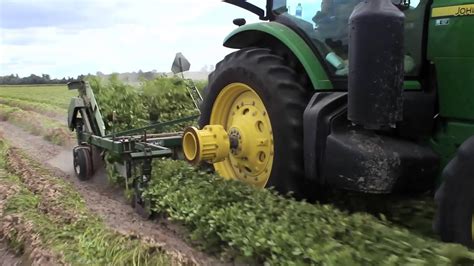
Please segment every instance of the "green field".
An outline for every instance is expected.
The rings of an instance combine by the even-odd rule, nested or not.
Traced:
[[[34,135],[38,135],[55,144],[66,146],[74,142],[74,134],[68,130],[66,123],[67,110],[71,97],[76,96],[78,91],[69,91],[66,85],[29,85],[25,86],[0,86],[0,119],[20,127]]]
[[[0,88],[0,98],[18,99],[31,102],[47,104],[53,106],[58,107],[65,110],[68,108],[69,102],[71,97],[77,96],[77,92],[68,90],[66,85],[20,85],[16,86],[10,85],[2,85]]]

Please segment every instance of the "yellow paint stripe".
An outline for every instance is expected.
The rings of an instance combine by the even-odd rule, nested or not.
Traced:
[[[432,9],[432,17],[437,17],[458,16],[465,16],[474,15],[474,4],[466,4],[464,5],[451,6],[443,7],[437,7]]]

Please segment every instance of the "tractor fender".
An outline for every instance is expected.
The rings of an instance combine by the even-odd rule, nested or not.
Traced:
[[[351,125],[351,122],[347,120],[347,92],[315,92],[303,115],[304,135],[304,159],[305,175],[307,180],[314,181],[320,187],[328,186],[339,189],[378,194],[385,194],[397,191],[424,192],[432,188],[433,178],[438,172],[439,156],[430,148],[415,142],[382,134]]]
[[[85,104],[83,99],[79,97],[73,97],[70,102],[69,108],[68,111],[68,126],[71,131],[75,129],[76,124],[76,120],[78,111],[82,108],[85,108]]]
[[[291,51],[303,67],[311,82],[315,90],[329,90],[333,89],[333,85],[329,79],[325,70],[321,63],[309,45],[293,30],[287,26],[277,22],[260,22],[241,26],[230,33],[225,39],[223,45],[226,47],[239,49],[256,46],[260,47],[273,48],[275,40]]]

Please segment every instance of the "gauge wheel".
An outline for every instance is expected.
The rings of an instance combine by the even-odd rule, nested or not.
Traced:
[[[200,107],[201,113],[199,124],[201,128],[207,125],[222,125],[235,143],[231,143],[231,151],[224,161],[212,164],[218,174],[227,179],[236,179],[247,183],[259,188],[268,187],[273,187],[279,192],[285,194],[291,191],[297,197],[302,196],[304,175],[303,156],[303,112],[309,100],[310,95],[299,82],[300,78],[294,69],[290,68],[282,57],[265,48],[246,48],[230,54],[216,66],[216,70],[209,76],[209,83],[204,92],[204,99]]]
[[[472,163],[474,159],[474,137],[472,137],[462,144],[456,155],[445,168],[442,175],[444,181],[438,190],[435,195],[435,201],[437,205],[437,211],[435,219],[434,228],[440,236],[443,241],[448,242],[460,243],[468,247],[474,247],[474,195],[473,191],[474,187],[474,167]]]
[[[73,149],[73,160],[74,170],[76,175],[79,180],[84,181],[88,180],[92,177],[93,171],[90,148],[85,146],[78,146]]]

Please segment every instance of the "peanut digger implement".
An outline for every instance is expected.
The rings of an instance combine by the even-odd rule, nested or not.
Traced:
[[[256,14],[263,22],[249,24],[243,19],[233,20],[238,27],[224,40],[224,46],[238,50],[225,57],[211,74],[201,102],[199,91],[190,86],[190,93],[200,111],[198,127],[189,127],[178,133],[146,133],[199,116],[152,125],[148,127],[110,134],[105,134],[101,115],[92,91],[85,82],[71,83],[70,88],[79,88],[80,97],[72,99],[69,116],[69,128],[77,131],[79,146],[74,149],[75,166],[79,178],[86,179],[93,173],[92,157],[104,150],[120,155],[124,163],[124,177],[134,179],[135,204],[146,209],[146,202],[139,194],[149,178],[151,159],[157,157],[185,158],[193,164],[210,163],[218,174],[229,179],[237,179],[259,188],[272,186],[281,193],[292,191],[297,198],[324,199],[326,189],[369,194],[434,194],[438,208],[433,227],[444,241],[473,246],[474,232],[474,51],[471,46],[474,41],[474,2],[470,0],[393,0],[323,0],[320,6],[315,1],[267,0],[266,7],[261,8],[247,1],[229,0],[224,1]],[[138,161],[142,166],[142,175],[132,177],[131,170]],[[177,56],[176,73],[187,69]]]
[[[181,145],[181,132],[171,133],[149,133],[159,131],[171,126],[196,119],[198,114],[167,122],[153,124],[140,128],[117,132],[106,132],[105,124],[93,91],[88,82],[82,81],[68,83],[69,90],[78,90],[80,96],[72,98],[68,112],[68,125],[70,129],[76,131],[78,144],[73,150],[74,162],[74,167],[77,177],[81,180],[87,180],[91,178],[97,168],[102,166],[101,158],[103,150],[120,157],[121,162],[117,166],[121,171],[121,176],[125,178],[128,185],[128,180],[132,180],[134,195],[132,204],[142,216],[150,216],[145,201],[140,195],[150,178],[152,167],[151,163],[153,158],[170,157],[175,159],[182,158]],[[172,70],[176,73],[189,69],[190,65],[181,53],[177,53]],[[202,96],[192,82],[188,80],[186,84],[188,92],[197,106],[202,100]],[[133,170],[137,166],[141,167],[139,176],[132,176]]]

